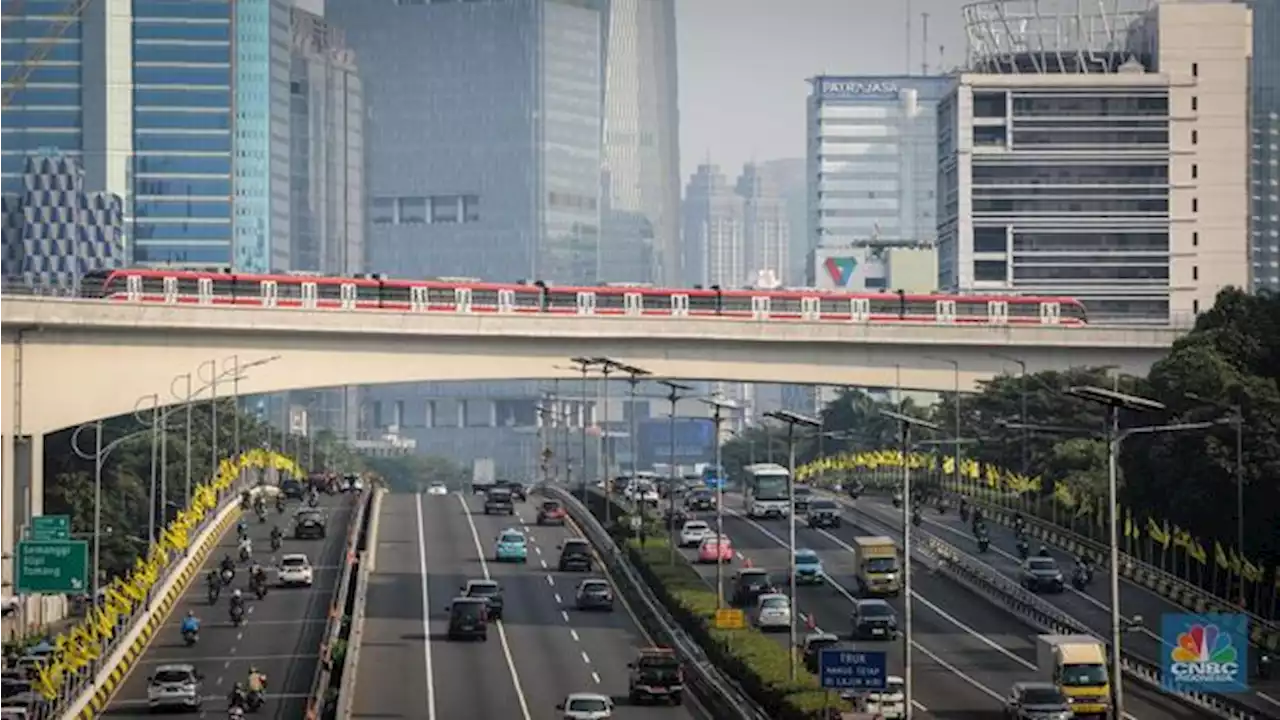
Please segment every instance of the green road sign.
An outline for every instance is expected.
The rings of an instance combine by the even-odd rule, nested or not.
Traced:
[[[27,540],[18,543],[16,562],[16,574],[15,591],[21,594],[33,594],[42,593],[53,594],[82,593],[86,591],[88,571],[88,543],[84,541],[61,541]]]
[[[33,517],[30,529],[30,539],[38,541],[63,541],[70,540],[70,515],[44,515]]]

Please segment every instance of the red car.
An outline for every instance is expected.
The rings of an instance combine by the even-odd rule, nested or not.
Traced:
[[[732,562],[734,553],[731,542],[728,537],[721,536],[719,539],[713,536],[704,540],[698,549],[698,562],[703,563]]]
[[[556,501],[547,501],[543,503],[538,512],[537,519],[537,525],[564,525],[566,518],[566,510]]]

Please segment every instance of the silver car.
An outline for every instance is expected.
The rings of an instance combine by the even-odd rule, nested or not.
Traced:
[[[200,709],[203,701],[202,686],[203,675],[190,664],[168,664],[157,667],[152,675],[148,677],[148,686],[147,693],[149,708],[154,709]]]

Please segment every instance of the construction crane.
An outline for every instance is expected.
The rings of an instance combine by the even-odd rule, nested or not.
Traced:
[[[51,51],[56,41],[64,35],[69,27],[77,21],[83,12],[93,0],[72,0],[68,5],[67,11],[60,22],[52,28],[49,34],[39,40],[36,49],[27,57],[6,82],[0,100],[0,106],[8,107],[17,91],[24,88],[32,72],[41,64]],[[17,0],[13,12],[17,13],[22,11],[21,0]]]

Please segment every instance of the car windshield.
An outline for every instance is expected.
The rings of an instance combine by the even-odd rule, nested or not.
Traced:
[[[836,510],[838,507],[834,501],[826,500],[814,500],[811,504],[811,510]]]
[[[811,652],[816,652],[822,649],[835,646],[840,641],[835,637],[824,637],[820,638],[816,638],[809,641],[808,647]]]
[[[1023,700],[1026,704],[1035,705],[1060,705],[1065,704],[1065,699],[1062,693],[1058,689],[1050,687],[1032,687],[1024,689]]]
[[[795,560],[796,564],[819,564],[819,559],[815,553],[810,551],[801,551],[796,553]]]
[[[806,499],[812,495],[812,491],[809,487],[798,486],[794,488],[794,493],[797,499]]]
[[[709,526],[704,522],[691,522],[685,524],[685,531],[705,531],[709,530]]]
[[[304,511],[298,513],[296,517],[299,521],[319,520],[321,516],[320,513],[313,511]]]
[[[281,562],[281,566],[285,568],[304,568],[308,565],[306,558],[302,557],[284,557]]]
[[[430,487],[435,488],[444,488],[446,484],[439,482],[434,482],[436,483],[432,483]]]
[[[508,533],[502,535],[500,541],[505,544],[524,544],[525,540],[524,536],[516,533]]]
[[[583,591],[589,593],[596,593],[608,591],[608,584],[602,581],[597,582],[592,582],[584,583],[582,586]]]
[[[504,488],[502,489],[492,489],[488,491],[488,495],[489,499],[502,500],[510,499],[510,491]]]
[[[1034,571],[1056,571],[1058,568],[1056,561],[1050,558],[1034,558],[1030,560],[1029,566]]]
[[[662,673],[668,673],[678,671],[680,666],[679,662],[676,658],[669,656],[664,655],[660,656],[651,656],[640,658],[639,667],[642,671]]]
[[[187,683],[193,681],[189,671],[169,669],[171,670],[161,670],[156,673],[153,678],[155,683],[161,684]]]
[[[867,572],[876,573],[885,573],[896,572],[897,568],[897,558],[885,557],[883,558],[873,558],[866,561],[866,568]]]
[[[559,509],[560,507],[559,503],[554,501],[549,501],[543,503],[543,509],[547,511],[551,511]]]
[[[788,607],[789,603],[787,597],[776,596],[774,597],[765,598],[762,602],[762,607],[770,609],[784,609]]]
[[[892,608],[886,604],[874,603],[865,603],[860,608],[861,614],[865,617],[885,617],[892,616],[893,612]]]
[[[568,704],[567,710],[571,712],[602,712],[608,709],[608,705],[605,700],[596,698],[580,698],[571,700]]]
[[[454,604],[452,612],[455,617],[466,620],[475,620],[482,616],[482,604],[478,602],[460,602]]]
[[[1106,668],[1101,665],[1065,665],[1062,671],[1062,685],[1067,686],[1097,686],[1106,684],[1108,680]]]
[[[473,596],[492,596],[499,593],[499,588],[496,584],[488,583],[483,583],[479,584],[472,584],[469,588],[468,595]]]

